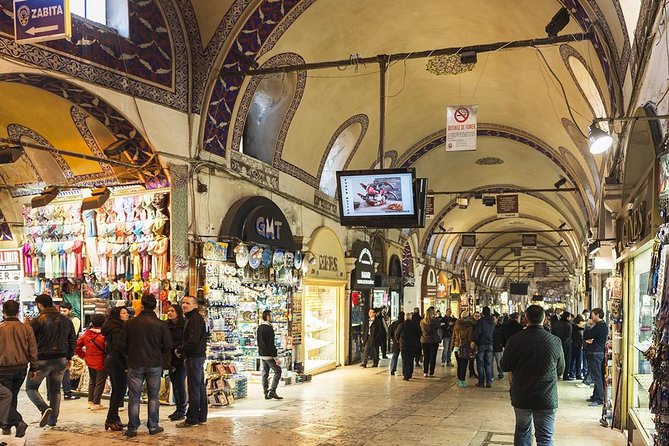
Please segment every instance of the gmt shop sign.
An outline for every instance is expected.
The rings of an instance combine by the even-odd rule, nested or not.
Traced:
[[[71,36],[71,18],[69,4],[69,0],[14,0],[13,6],[14,20],[15,41],[21,43],[28,43],[32,42],[54,40]]]
[[[358,240],[353,244],[352,255],[356,260],[354,270],[351,277],[352,284],[352,288],[358,290],[372,289],[375,285],[375,272],[374,263],[371,245],[367,242]]]

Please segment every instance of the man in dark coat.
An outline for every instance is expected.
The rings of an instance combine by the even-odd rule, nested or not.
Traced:
[[[128,393],[129,397],[128,412],[129,420],[127,430],[124,435],[129,438],[137,436],[137,430],[140,425],[139,413],[140,409],[140,398],[145,381],[148,397],[148,427],[150,435],[159,434],[165,430],[159,426],[159,395],[162,371],[163,356],[172,350],[172,339],[168,328],[155,314],[156,302],[155,296],[147,293],[142,296],[141,303],[141,311],[138,315],[126,322],[121,331],[119,342],[119,350],[127,356],[128,376]]]
[[[395,375],[396,370],[400,351],[400,347],[398,338],[396,336],[398,327],[404,322],[405,318],[405,313],[401,310],[398,315],[398,319],[392,322],[389,328],[389,336],[392,342],[391,347],[391,352],[392,354],[390,364],[390,374]]]
[[[553,444],[555,414],[558,406],[557,377],[565,371],[565,363],[561,343],[558,338],[543,329],[544,311],[540,305],[530,305],[526,312],[527,328],[508,340],[501,360],[502,370],[512,373],[510,394],[516,417],[514,445],[532,445],[532,424],[534,423],[537,445],[548,445]]]
[[[403,373],[403,379],[406,381],[411,380],[414,368],[414,356],[418,350],[420,343],[420,338],[422,334],[420,326],[413,319],[411,315],[406,315],[406,321],[398,326],[396,337],[399,341],[400,345],[400,350],[402,355]]]
[[[559,320],[552,324],[552,333],[560,339],[566,364],[570,364],[571,359],[572,327],[570,321],[570,313],[564,310]],[[569,377],[569,367],[566,367],[563,375],[563,381],[572,380],[574,379]]]
[[[593,391],[593,395],[588,399],[590,406],[598,406],[604,404],[605,396],[603,383],[604,379],[604,360],[606,345],[608,338],[608,325],[604,319],[604,311],[600,308],[594,308],[591,312],[591,319],[594,324],[590,329],[585,331],[584,338],[584,348],[586,355],[590,376],[595,386]]]
[[[420,322],[422,318],[420,314],[420,310],[418,307],[414,307],[413,312],[411,316],[413,323],[414,321],[419,328],[420,328]],[[417,348],[416,353],[414,354],[416,366],[420,366],[420,363],[422,355],[422,351],[421,346],[419,341]]]
[[[185,319],[182,345],[177,348],[177,355],[184,358],[185,362],[188,390],[188,409],[186,415],[186,420],[176,425],[179,428],[193,427],[207,422],[208,404],[204,371],[204,364],[206,356],[207,334],[206,325],[198,309],[197,299],[192,296],[185,296],[182,300],[181,304]]]
[[[477,387],[485,387],[490,388],[493,380],[493,338],[495,323],[492,317],[490,308],[486,306],[482,310],[482,316],[475,326],[471,348],[477,350],[478,382]]]
[[[510,337],[522,331],[524,327],[520,323],[520,315],[517,311],[509,315],[509,320],[504,324],[503,337],[503,345],[506,345]]]
[[[373,363],[373,367],[378,367],[379,359],[379,348],[383,338],[384,329],[380,314],[377,309],[369,309],[369,317],[368,328],[363,334],[364,350],[361,363],[361,367],[367,367],[367,363],[371,356]]]
[[[262,314],[263,321],[258,325],[257,332],[257,337],[258,353],[262,363],[262,383],[265,399],[272,399],[281,400],[284,399],[276,394],[276,390],[282,375],[281,363],[275,343],[275,333],[272,324],[272,314],[271,310],[264,310]],[[273,373],[273,379],[270,387],[269,378],[270,368]]]

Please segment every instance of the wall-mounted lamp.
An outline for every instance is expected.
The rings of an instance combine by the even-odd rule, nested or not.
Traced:
[[[110,189],[106,186],[93,190],[91,196],[83,199],[81,209],[83,211],[88,210],[97,209],[103,206],[108,199],[110,195]]]
[[[469,198],[467,197],[458,197],[457,199],[456,197],[456,202],[459,208],[462,209],[467,209],[469,201]]]
[[[18,146],[8,145],[4,145],[0,147],[0,164],[10,164],[15,162],[24,154],[22,147],[17,145]]]
[[[662,120],[669,119],[669,115],[656,115],[652,116],[631,116],[612,118],[595,118],[589,128],[589,134],[588,141],[591,154],[600,154],[608,150],[613,145],[613,139],[610,134],[600,129],[597,125],[600,122],[606,122],[611,123],[623,121],[654,120]]]
[[[545,28],[548,37],[557,37],[558,33],[564,29],[568,24],[570,19],[569,12],[564,6],[555,14]]]
[[[38,196],[32,198],[31,203],[32,208],[42,207],[47,205],[55,199],[58,195],[59,191],[58,187],[53,186],[44,189]]]
[[[560,176],[557,182],[553,184],[556,189],[560,189],[560,187],[566,184],[567,180],[565,177],[561,176]]]

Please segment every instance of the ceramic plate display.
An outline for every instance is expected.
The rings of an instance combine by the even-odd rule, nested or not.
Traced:
[[[272,264],[273,253],[271,249],[266,247],[263,251],[262,259],[262,263],[263,267],[267,268],[268,267]]]
[[[274,269],[281,269],[284,265],[284,251],[282,250],[277,250],[274,252],[272,264]]]
[[[303,259],[302,252],[300,251],[296,251],[294,257],[294,268],[299,269],[302,265]]]
[[[284,254],[284,266],[288,269],[292,269],[294,264],[294,256],[293,252],[287,251]]]
[[[249,260],[249,253],[248,248],[244,245],[240,243],[235,250],[235,260],[238,267],[243,268],[248,264]]]
[[[249,258],[249,263],[251,267],[251,268],[256,269],[260,266],[263,254],[262,252],[262,248],[261,248],[257,246],[253,246],[250,251]]]

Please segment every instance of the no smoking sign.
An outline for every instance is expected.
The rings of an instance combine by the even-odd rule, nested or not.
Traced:
[[[476,150],[477,124],[477,105],[461,105],[447,107],[446,145],[446,151],[471,151]]]
[[[467,108],[461,107],[455,111],[454,116],[455,120],[459,123],[464,123],[469,117],[469,111]]]

